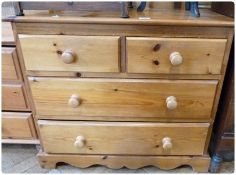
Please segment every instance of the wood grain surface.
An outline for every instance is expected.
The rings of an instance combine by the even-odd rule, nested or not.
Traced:
[[[20,68],[17,56],[16,49],[17,48],[7,47],[2,47],[2,80],[14,80],[12,81],[21,80],[22,78]]]
[[[112,155],[89,155],[67,154],[48,154],[44,152],[39,152],[37,155],[39,161],[42,168],[47,168],[52,169],[56,168],[58,162],[64,162],[74,166],[82,168],[86,168],[91,166],[95,164],[103,165],[109,168],[114,169],[119,169],[123,167],[126,167],[130,169],[136,169],[147,166],[152,165],[157,167],[161,169],[168,170],[184,165],[190,165],[195,172],[208,172],[210,162],[210,158],[208,155],[200,156],[134,156],[126,155],[128,156]]]
[[[35,127],[34,129],[33,119],[31,115],[31,113],[27,113],[11,112],[3,112],[2,115],[2,138],[5,139],[34,139],[36,138]]]
[[[26,69],[27,70],[59,71],[90,72],[119,72],[120,53],[119,44],[119,36],[70,36],[48,35],[19,35],[19,38]],[[72,50],[74,54],[75,59],[72,63],[68,64],[64,63],[61,57],[62,53],[67,50]]]
[[[86,117],[97,119],[96,117],[104,117],[104,119],[115,118],[119,121],[126,117],[140,118],[140,120],[145,120],[145,118],[157,118],[153,120],[158,120],[159,118],[172,119],[206,119],[210,118],[217,82],[217,81],[178,80],[153,80],[131,79],[94,79],[46,78],[38,78],[34,77],[30,79],[30,85],[36,109],[36,114],[38,118],[50,119],[77,120],[79,116],[82,116],[84,120],[88,120]],[[174,110],[169,110],[166,106],[166,98],[169,96],[175,96],[179,106]],[[68,106],[68,101],[73,94],[80,96],[80,105],[75,108]]]
[[[25,92],[23,84],[19,83],[20,84],[2,84],[2,110],[6,110],[21,111],[28,111],[29,109],[29,107],[26,100]]]
[[[211,38],[227,38],[229,32],[233,29],[229,27],[204,27],[204,31],[200,26],[178,26],[171,27],[167,25],[146,25],[128,24],[124,25],[110,24],[96,24],[92,23],[86,24],[73,24],[69,23],[65,25],[60,23],[48,23],[44,21],[40,23],[31,22],[19,23],[14,23],[16,27],[18,34],[41,35],[68,35],[91,36],[113,36],[111,35],[120,36],[125,36],[160,37],[185,37],[190,38],[194,37]]]
[[[205,141],[209,124],[207,123],[183,123],[185,124],[177,123],[159,123],[125,122],[93,122],[59,121],[38,120],[44,151],[48,153],[64,153],[87,154],[117,154],[122,155],[126,154],[131,155],[202,155],[204,149]],[[165,137],[169,137],[172,141],[173,147],[167,150],[163,149],[162,140]],[[74,143],[79,135],[85,137],[85,145],[79,148],[75,147]]]
[[[227,39],[213,39],[181,38],[156,38],[134,37],[127,37],[127,67],[129,73],[149,73],[172,74],[220,74]],[[178,52],[183,58],[183,62],[179,65],[176,66],[172,65],[169,58],[171,53]],[[154,48],[158,43],[159,49],[155,51]]]

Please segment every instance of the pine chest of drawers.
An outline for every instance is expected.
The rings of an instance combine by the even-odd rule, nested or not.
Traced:
[[[173,12],[166,12],[165,16],[159,17],[160,13],[149,11],[143,14],[131,13],[130,19],[123,19],[112,17],[107,18],[97,13],[92,17],[70,16],[63,15],[56,18],[46,15],[42,16],[38,15],[19,17],[12,20],[14,28],[16,32],[17,42],[21,55],[21,64],[24,70],[24,75],[28,80],[28,87],[31,92],[32,102],[34,106],[34,116],[37,122],[42,148],[38,155],[41,166],[47,168],[54,168],[57,162],[63,162],[80,167],[87,167],[95,164],[99,164],[114,168],[128,167],[133,169],[149,165],[153,165],[165,169],[169,169],[184,165],[190,165],[198,172],[206,172],[209,166],[208,145],[221,90],[233,35],[233,23],[231,19],[207,10],[201,13],[201,19],[189,19],[188,14]],[[149,16],[151,19],[139,18],[144,15]]]

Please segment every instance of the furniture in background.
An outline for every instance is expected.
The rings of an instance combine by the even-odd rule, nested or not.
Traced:
[[[216,120],[214,126],[213,134],[211,142],[210,151],[212,155],[212,160],[210,170],[212,172],[216,172],[219,170],[221,162],[224,160],[225,161],[232,161],[234,158],[234,45],[232,45],[230,54],[228,67],[226,72],[226,76],[223,87],[218,110],[216,117]]]
[[[212,159],[210,170],[212,172],[217,172],[219,169],[222,161],[232,161],[234,158],[234,58],[234,41],[231,47],[230,57],[229,55],[229,61],[226,72],[226,76],[223,87],[219,105],[214,126],[210,147],[210,151]],[[212,2],[212,10],[224,15],[234,18],[234,2]]]
[[[234,17],[234,2],[212,2],[211,5],[211,9],[216,12],[230,17]]]
[[[38,144],[39,142],[37,138],[37,134],[36,133],[30,106],[28,97],[28,93],[25,87],[25,81],[22,75],[22,72],[19,63],[16,46],[11,25],[11,23],[7,22],[3,22],[2,25],[2,143],[10,143],[33,144]]]

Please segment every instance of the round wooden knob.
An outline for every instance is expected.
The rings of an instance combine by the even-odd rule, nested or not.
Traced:
[[[68,102],[68,105],[73,108],[75,108],[79,106],[80,104],[80,99],[78,95],[73,94],[70,98]]]
[[[71,50],[66,50],[62,53],[61,57],[63,62],[67,64],[69,64],[73,62],[75,57],[73,51]]]
[[[82,148],[85,144],[85,137],[83,136],[77,136],[77,137],[74,143],[74,146],[78,148]]]
[[[166,100],[167,108],[171,110],[172,110],[176,108],[177,108],[177,102],[175,97],[173,96],[169,96],[169,98],[168,96]]]
[[[182,64],[183,60],[183,58],[179,52],[172,52],[170,55],[169,59],[170,59],[172,65],[176,66]]]
[[[165,137],[162,139],[162,143],[163,149],[171,149],[172,147],[172,145],[171,138],[167,137]]]

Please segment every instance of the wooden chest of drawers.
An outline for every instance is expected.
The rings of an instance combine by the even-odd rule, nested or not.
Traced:
[[[171,169],[185,164],[190,165],[197,171],[206,172],[209,166],[208,145],[221,90],[233,35],[233,20],[207,10],[202,12],[202,18],[189,20],[188,15],[176,12],[166,12],[164,19],[159,19],[160,12],[149,11],[144,14],[151,19],[145,20],[141,19],[142,15],[132,11],[130,19],[122,19],[113,17],[107,18],[98,13],[92,17],[62,17],[55,18],[46,15],[42,16],[38,15],[18,17],[12,21],[17,34],[17,45],[21,53],[20,57],[26,76],[34,105],[34,113],[37,120],[42,147],[42,151],[38,155],[40,163],[43,167],[51,168],[55,167],[57,162],[64,162],[81,167],[87,167],[95,164],[99,164],[114,168],[120,168],[124,166],[131,168],[137,168],[149,165],[154,165],[164,169]]]

